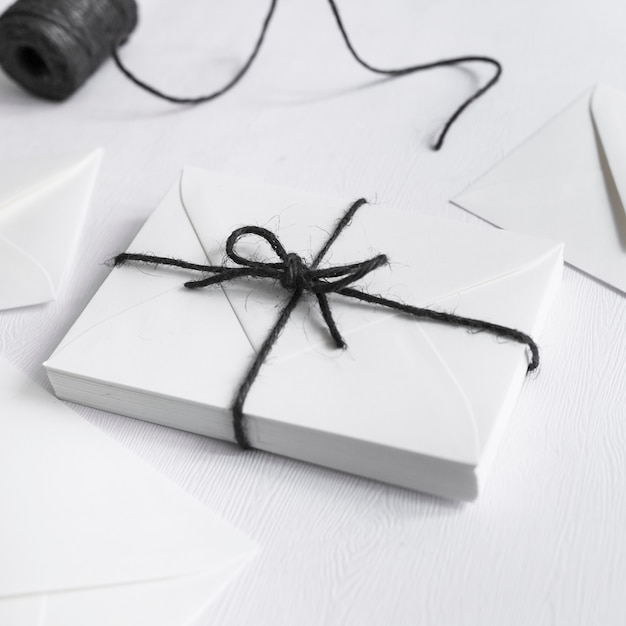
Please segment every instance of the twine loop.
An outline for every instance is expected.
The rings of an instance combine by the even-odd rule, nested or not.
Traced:
[[[230,260],[246,269],[235,270],[237,277],[257,277],[273,279],[279,282],[283,288],[291,292],[300,291],[307,291],[317,294],[336,292],[354,282],[388,262],[386,255],[380,254],[361,262],[340,265],[322,269],[318,269],[319,260],[308,265],[298,253],[287,252],[277,236],[266,228],[255,226],[246,226],[234,230],[228,238],[226,245],[226,254]],[[249,235],[255,235],[268,243],[281,261],[279,262],[260,261],[243,256],[236,251],[235,247],[240,240]],[[226,278],[224,273],[209,284],[205,280],[188,282],[187,287],[205,286],[233,278],[230,274]]]

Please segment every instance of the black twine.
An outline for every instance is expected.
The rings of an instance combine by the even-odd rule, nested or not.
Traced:
[[[495,72],[492,78],[459,106],[447,120],[431,148],[437,152],[443,145],[445,139],[451,127],[470,104],[484,95],[500,78],[502,71],[502,65],[496,59],[486,56],[462,56],[399,68],[382,69],[374,66],[365,61],[356,51],[348,35],[335,0],[328,0],[331,9],[344,42],[353,58],[363,67],[371,72],[395,78],[439,67],[454,66],[466,63],[485,63],[495,67]],[[258,55],[276,8],[277,0],[271,0],[269,8],[262,25],[260,33],[250,55],[235,76],[221,88],[209,94],[193,97],[179,97],[170,95],[150,85],[136,76],[133,72],[129,70],[121,60],[116,45],[112,50],[112,56],[119,69],[136,85],[155,96],[170,102],[180,104],[198,104],[214,100],[232,89],[245,75]]]
[[[233,231],[226,241],[226,256],[241,267],[202,265],[171,258],[143,254],[121,253],[114,258],[114,266],[135,262],[176,267],[211,274],[209,277],[184,283],[185,288],[196,289],[240,278],[268,278],[279,282],[291,295],[269,332],[237,391],[232,410],[235,438],[240,448],[247,449],[251,448],[244,424],[243,407],[247,396],[260,370],[298,303],[306,291],[315,294],[331,337],[337,348],[346,349],[346,344],[333,318],[327,297],[329,293],[335,293],[368,303],[382,306],[408,314],[418,319],[429,320],[477,331],[485,331],[497,336],[528,345],[531,355],[528,372],[535,370],[539,364],[539,352],[537,344],[530,336],[518,330],[484,321],[413,306],[364,292],[349,286],[371,272],[389,262],[385,254],[380,254],[364,261],[319,269],[319,265],[339,235],[350,223],[357,210],[366,203],[366,199],[359,199],[350,206],[310,265],[295,253],[288,253],[273,232],[259,226],[244,226]],[[255,235],[267,241],[281,261],[273,263],[258,261],[243,257],[236,252],[235,247],[239,240],[248,235]]]

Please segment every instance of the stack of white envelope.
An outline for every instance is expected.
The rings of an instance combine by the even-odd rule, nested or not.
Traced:
[[[254,447],[402,486],[460,499],[473,499],[525,377],[528,361],[526,346],[492,336],[426,322],[332,295],[331,307],[349,348],[343,352],[332,347],[314,298],[307,298],[298,306],[252,388],[245,405],[246,425]],[[123,266],[115,268],[45,366],[58,397],[162,424],[232,441],[231,408],[237,388],[287,296],[280,286],[250,279],[193,291],[182,287],[190,272],[165,268]],[[562,244],[523,235],[428,218],[366,204],[334,244],[324,264],[352,263],[384,252],[391,264],[365,277],[356,285],[371,293],[516,328],[537,337],[562,273]],[[129,252],[157,254],[198,263],[222,264],[226,237],[239,225],[257,224],[275,231],[285,248],[311,260],[351,201],[325,197],[187,168],[129,247]],[[273,261],[271,252],[254,240],[240,243],[239,252]]]
[[[4,626],[185,626],[195,618],[253,555],[256,549],[250,540],[220,519],[53,397],[29,381],[5,361],[0,359],[0,624]]]
[[[103,150],[95,150],[91,154],[49,157],[24,161],[12,160],[0,165],[0,310],[43,303],[53,300],[70,263],[88,206],[101,160]]]

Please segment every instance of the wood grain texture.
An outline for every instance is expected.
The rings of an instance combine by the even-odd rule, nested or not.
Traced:
[[[74,267],[56,303],[0,313],[0,351],[47,387],[42,364],[109,272],[104,261],[123,249],[186,163],[332,194],[371,197],[405,210],[479,223],[476,219],[447,201],[591,85],[601,80],[626,89],[624,70],[626,4],[621,0],[528,0],[522,4],[489,0],[392,0],[385,2],[339,2],[355,44],[369,62],[391,66],[458,54],[491,54],[501,59],[506,70],[499,86],[463,116],[440,154],[426,147],[448,114],[487,74],[484,68],[438,70],[391,82],[376,80],[353,63],[343,48],[324,0],[281,0],[264,49],[247,79],[224,99],[197,109],[177,109],[148,97],[123,79],[110,62],[70,101],[61,105],[34,100],[0,75],[0,160],[104,145],[107,153]],[[472,505],[460,505],[259,452],[242,453],[227,444],[77,406],[78,411],[259,542],[263,551],[195,625],[395,625],[622,626],[626,621],[626,298],[569,267],[541,340],[543,360],[540,372],[527,380],[480,500]],[[196,3],[186,16],[172,0],[152,0],[143,4],[141,25],[123,52],[129,66],[177,93],[206,92],[243,58],[264,7],[250,0]]]

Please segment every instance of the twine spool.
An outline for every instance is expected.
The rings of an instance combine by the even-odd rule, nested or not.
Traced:
[[[64,100],[74,93],[112,52],[113,48],[123,44],[138,23],[137,6],[134,0],[17,0],[0,18],[0,64],[8,75],[27,90],[41,97],[52,100]]]

